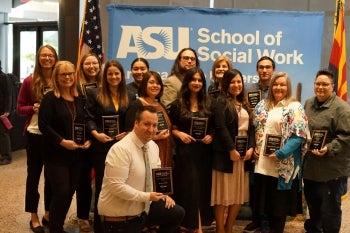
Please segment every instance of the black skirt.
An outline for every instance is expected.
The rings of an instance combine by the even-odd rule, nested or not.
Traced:
[[[292,188],[289,190],[277,190],[278,179],[274,177],[264,175],[256,173],[254,175],[254,207],[260,215],[265,215],[278,217],[287,216],[295,216],[298,214],[302,214],[302,192],[299,188],[299,180],[297,176],[293,181]]]

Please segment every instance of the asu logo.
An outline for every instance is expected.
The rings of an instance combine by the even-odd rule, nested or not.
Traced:
[[[122,28],[120,40],[117,51],[116,58],[126,58],[130,54],[136,55],[139,57],[143,57],[147,59],[156,59],[163,58],[171,60],[175,59],[178,53],[182,48],[189,47],[189,28],[181,27],[177,28],[175,32],[173,27],[147,27],[143,29],[139,26],[125,26],[121,25],[121,30]],[[174,40],[177,38],[177,45]]]

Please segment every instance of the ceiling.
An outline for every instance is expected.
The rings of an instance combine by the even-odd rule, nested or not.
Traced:
[[[10,13],[9,14],[9,21],[15,22],[22,21],[57,21],[58,19],[59,4],[58,1],[60,0],[31,0],[26,3],[18,6],[16,8],[12,8]]]

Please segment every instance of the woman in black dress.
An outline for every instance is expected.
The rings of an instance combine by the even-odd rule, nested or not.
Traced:
[[[210,205],[211,179],[211,143],[213,138],[212,117],[211,105],[206,92],[206,81],[203,71],[199,68],[193,68],[186,71],[182,85],[179,98],[171,104],[169,116],[173,125],[172,133],[175,139],[176,147],[174,178],[174,195],[176,202],[185,208],[186,214],[182,226],[193,232],[202,232],[201,225],[210,225],[212,221],[212,213]]]

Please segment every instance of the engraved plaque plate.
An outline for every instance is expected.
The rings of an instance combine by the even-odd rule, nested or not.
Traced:
[[[172,168],[170,167],[165,167],[163,168],[158,168],[152,169],[153,185],[153,191],[158,192],[169,195],[173,194],[173,185]]]

